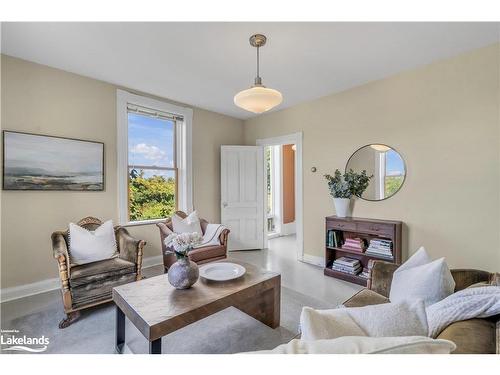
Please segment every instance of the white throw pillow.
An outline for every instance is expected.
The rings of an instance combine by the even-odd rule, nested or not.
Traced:
[[[427,318],[423,301],[415,301],[411,303],[406,302],[398,303],[388,303],[350,308],[342,308],[327,310],[317,310],[307,307],[303,308],[300,319],[301,333],[301,339],[306,341],[326,339],[332,339],[344,336],[364,336],[377,337],[400,336],[427,336],[428,330]]]
[[[416,253],[395,271],[392,280],[389,298],[391,302],[399,302],[407,300],[414,300],[419,299],[423,300],[426,305],[430,305],[439,301],[454,293],[455,283],[451,273],[443,257],[442,258],[432,261],[422,246]]]
[[[112,221],[109,220],[105,222],[94,231],[90,231],[73,223],[69,223],[69,252],[71,263],[77,265],[89,263],[112,258],[118,256],[115,235]]]
[[[401,337],[359,337],[348,336],[327,340],[307,341],[295,339],[286,344],[281,345],[272,350],[252,352],[251,354],[448,354],[456,349],[456,345],[450,341],[419,336]]]
[[[182,218],[175,213],[172,217],[172,225],[174,233],[192,233],[196,232],[203,236],[200,221],[196,211],[195,210],[185,218]]]

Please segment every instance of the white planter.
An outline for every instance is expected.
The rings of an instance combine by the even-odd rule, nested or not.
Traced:
[[[336,214],[337,217],[350,217],[351,215],[351,199],[347,198],[334,198],[333,197]]]

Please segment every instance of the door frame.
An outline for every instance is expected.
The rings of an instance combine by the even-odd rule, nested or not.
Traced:
[[[258,139],[256,141],[256,146],[268,146],[292,144],[296,144],[295,157],[295,213],[296,231],[297,253],[297,260],[304,261],[304,247],[303,214],[303,141],[303,133],[300,132],[268,138]],[[264,248],[267,248],[268,244],[266,218],[266,210],[265,208],[266,196],[264,195]],[[263,158],[263,169],[265,172],[265,158]],[[265,195],[267,190],[264,187],[264,193]],[[264,177],[264,184],[266,183],[266,179]]]

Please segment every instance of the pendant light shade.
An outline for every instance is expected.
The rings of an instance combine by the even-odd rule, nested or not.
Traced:
[[[261,86],[254,86],[250,88],[242,91],[235,95],[234,102],[237,106],[253,113],[262,113],[271,109],[278,105],[282,102],[282,95],[279,91]]]
[[[235,105],[248,111],[255,113],[263,113],[275,107],[281,103],[283,99],[282,94],[278,91],[274,89],[268,88],[262,85],[262,80],[259,74],[259,48],[265,44],[267,39],[263,34],[255,34],[250,37],[250,43],[252,46],[257,48],[257,75],[255,79],[255,83],[251,88],[241,91],[235,95],[234,100]]]
[[[391,148],[385,145],[379,144],[372,144],[371,147],[372,148],[377,151],[382,152],[386,152],[390,150]]]

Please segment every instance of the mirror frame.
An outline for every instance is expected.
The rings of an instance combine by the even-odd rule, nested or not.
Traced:
[[[356,149],[347,160],[346,165],[344,169],[344,173],[347,172],[349,162],[356,153],[362,149],[366,147],[370,147],[372,145],[380,145],[388,147],[394,151],[398,153],[402,160],[405,171],[404,177],[402,182],[399,188],[391,195],[382,199],[369,199],[361,197],[357,197],[359,198],[370,202],[380,202],[388,199],[394,196],[400,191],[404,184],[406,180],[407,174],[407,167],[406,162],[404,158],[398,150],[397,150],[393,147],[383,143],[378,143],[372,142],[374,143],[367,144]]]

